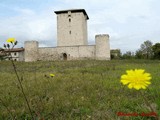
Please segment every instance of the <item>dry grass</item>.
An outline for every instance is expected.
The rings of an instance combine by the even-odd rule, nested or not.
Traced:
[[[154,119],[150,116],[146,117],[138,116],[137,117],[133,116],[128,117],[124,116],[118,117],[116,112],[133,113],[140,113],[144,112],[146,113],[150,112],[145,105],[142,97],[139,93],[139,91],[134,90],[130,90],[126,87],[120,84],[120,76],[125,73],[126,69],[131,69],[140,68],[144,69],[152,75],[152,84],[150,85],[148,90],[144,91],[147,98],[149,102],[157,105],[156,109],[156,113],[160,115],[160,89],[159,85],[160,75],[160,61],[146,61],[142,60],[140,61],[136,60],[132,61],[120,61],[65,61],[35,62],[32,63],[16,62],[16,64],[19,76],[22,78],[22,84],[24,88],[25,93],[29,101],[34,117],[39,120],[41,119],[50,120],[67,120],[65,119],[72,120],[91,120],[89,119],[96,120],[100,119],[109,120],[113,120],[117,119],[122,120],[139,120]],[[10,62],[2,61],[4,62],[0,62],[0,99],[2,100],[0,103],[0,119],[6,120],[13,119],[12,115],[17,119],[31,119],[27,106],[22,95],[12,66]],[[48,75],[53,72],[56,75],[53,78]]]

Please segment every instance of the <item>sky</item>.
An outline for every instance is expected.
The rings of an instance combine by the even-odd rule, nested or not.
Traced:
[[[149,40],[154,44],[160,41],[160,12],[159,14],[160,8],[160,0],[0,0],[0,46],[1,48],[8,38],[13,37],[18,41],[18,47],[24,47],[24,42],[30,40],[38,40],[40,47],[52,47],[57,45],[57,32],[56,15],[54,11],[70,9],[85,9],[89,17],[88,23],[88,44],[95,44],[95,35],[100,34],[109,34],[110,38],[110,49],[120,49],[122,53],[127,52],[125,51],[130,51],[134,52],[140,48],[140,46],[144,41]]]

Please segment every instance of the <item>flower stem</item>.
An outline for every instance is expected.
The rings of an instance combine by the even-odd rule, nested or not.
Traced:
[[[12,55],[10,53],[11,58],[11,62],[13,66],[14,70],[15,73],[20,86],[21,90],[22,93],[27,104],[27,106],[30,112],[32,119],[33,120],[34,120],[34,119],[30,106],[27,98],[24,92],[24,90],[19,76],[17,72],[17,70],[14,62],[12,58]]]

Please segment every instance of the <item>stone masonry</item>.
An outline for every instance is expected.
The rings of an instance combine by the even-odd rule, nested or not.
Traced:
[[[109,35],[107,34],[96,35],[95,39],[96,43],[95,45],[88,45],[88,41],[87,36],[88,35],[87,30],[87,21],[89,18],[85,10],[83,9],[70,9],[72,10],[68,10],[54,11],[57,15],[57,47],[39,47],[38,42],[36,41],[26,41],[25,44],[25,60],[26,62],[42,60],[84,60],[88,59],[105,60],[110,60],[110,50],[109,39]]]

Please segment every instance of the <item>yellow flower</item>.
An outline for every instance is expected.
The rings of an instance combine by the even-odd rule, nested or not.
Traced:
[[[51,78],[52,77],[56,76],[54,74],[50,74]]]
[[[10,38],[6,40],[8,41],[6,42],[10,43],[14,43],[16,41],[15,38]]]
[[[151,77],[150,73],[145,73],[145,70],[141,69],[137,69],[133,70],[129,70],[125,71],[128,73],[121,76],[121,80],[120,82],[124,85],[128,85],[128,88],[131,89],[133,88],[137,90],[142,89],[146,89],[146,88],[150,83],[151,85],[150,79],[151,81]]]

